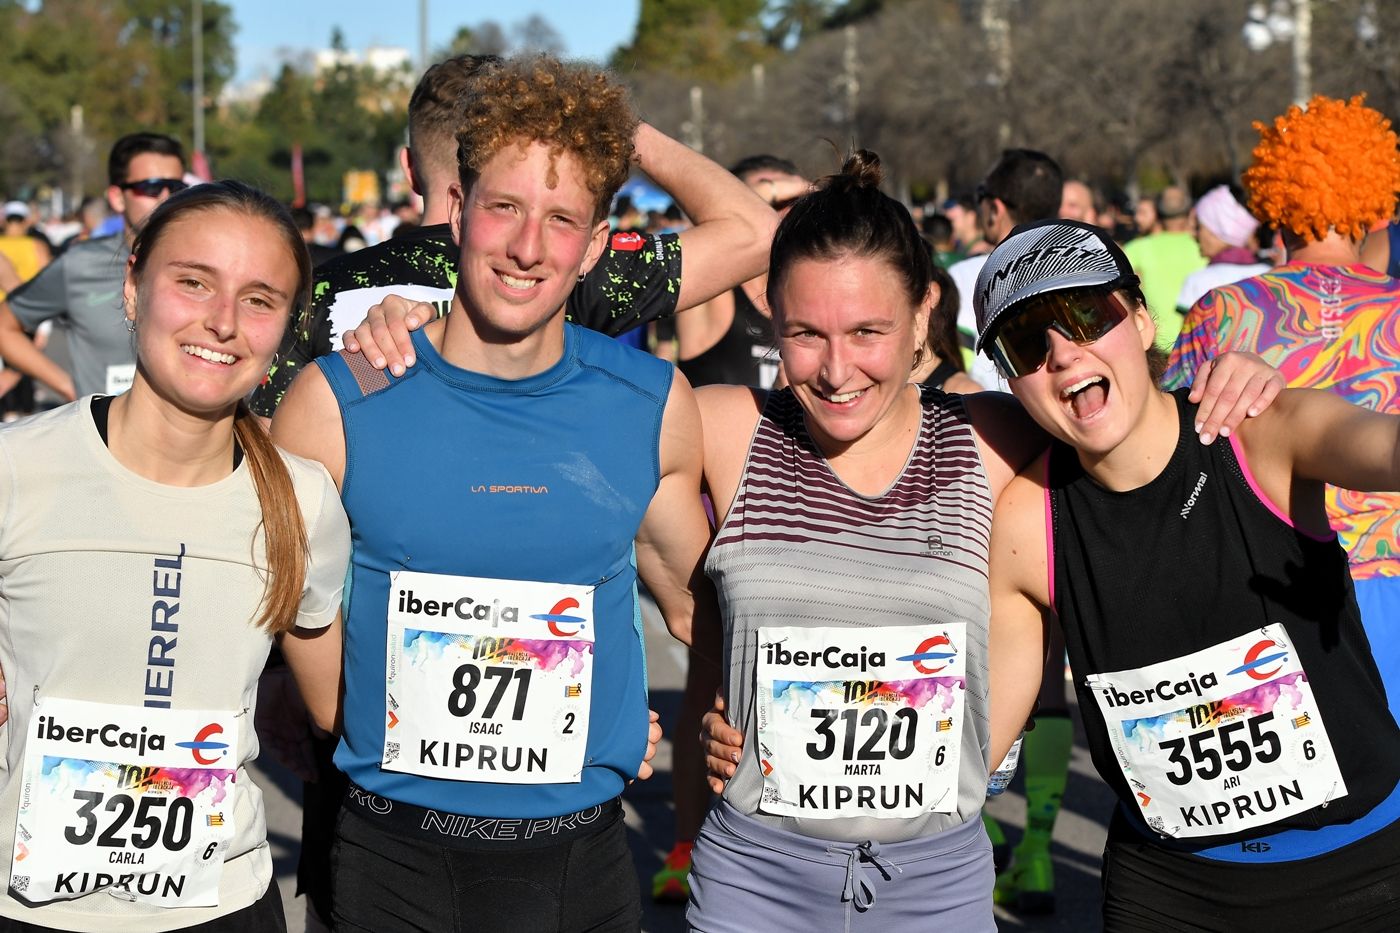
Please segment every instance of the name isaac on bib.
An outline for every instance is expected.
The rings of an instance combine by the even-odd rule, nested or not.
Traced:
[[[389,592],[386,673],[386,724],[382,766],[387,770],[445,779],[514,784],[577,783],[581,778],[588,732],[594,650],[593,588],[589,586],[404,572],[393,575]]]
[[[1135,670],[1092,675],[1086,679],[1102,712],[1123,774],[1136,796],[1144,821],[1160,835],[1177,838],[1221,835],[1258,828],[1345,796],[1347,790],[1306,674],[1282,624],[1272,624],[1207,649]]]
[[[157,709],[104,704],[49,697],[36,702],[29,726],[9,888],[31,903],[71,899],[100,889],[122,899],[163,907],[216,906],[225,853],[234,835],[235,752],[238,740],[237,712]]]
[[[955,810],[965,696],[964,623],[936,627],[814,628],[760,627],[757,681],[759,761],[765,775],[759,809],[766,813],[824,819],[858,816],[898,818]]]

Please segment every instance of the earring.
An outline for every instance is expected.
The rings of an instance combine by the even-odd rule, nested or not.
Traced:
[[[127,318],[125,322],[126,329],[129,334],[134,334],[136,327],[134,319]]]
[[[584,273],[580,273],[577,278],[577,282],[581,283],[585,280],[586,274]]]

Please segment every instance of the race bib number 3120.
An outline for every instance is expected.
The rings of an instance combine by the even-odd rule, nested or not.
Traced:
[[[1173,838],[1215,836],[1256,829],[1344,796],[1348,793],[1306,674],[1282,624],[1273,624],[1207,649],[1139,669],[1091,675],[1087,679],[1103,716],[1121,769],[1146,822],[1156,833]]]
[[[821,819],[861,816],[896,818],[955,810],[965,696],[964,623],[934,627],[808,628],[763,627],[759,630],[757,675],[759,763],[765,775],[759,808],[766,813]]]
[[[393,576],[388,605],[385,736],[381,766],[387,770],[454,780],[524,784],[578,782],[581,778],[589,726],[594,648],[593,589],[587,586],[402,572]]]
[[[36,703],[29,725],[9,887],[14,894],[35,903],[74,898],[97,891],[160,907],[216,906],[225,852],[233,837],[238,728],[234,712],[151,709],[51,698]]]

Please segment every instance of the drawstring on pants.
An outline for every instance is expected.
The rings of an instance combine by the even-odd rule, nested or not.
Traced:
[[[850,901],[857,910],[864,911],[873,906],[876,900],[876,890],[864,874],[863,865],[867,862],[873,865],[887,881],[892,879],[888,869],[903,873],[903,869],[880,856],[880,844],[876,841],[865,841],[848,850],[829,846],[828,852],[844,852],[847,857],[846,874],[842,897],[843,902]]]

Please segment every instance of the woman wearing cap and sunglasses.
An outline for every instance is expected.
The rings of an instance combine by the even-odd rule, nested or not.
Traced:
[[[1352,407],[1328,393],[1291,389],[1222,444],[1205,447],[1190,440],[1198,410],[1184,395],[1157,389],[1162,355],[1152,348],[1155,330],[1127,261],[1101,230],[1073,222],[1049,221],[1020,227],[995,250],[977,281],[978,348],[989,352],[1030,416],[1055,439],[1050,449],[1009,484],[997,505],[991,555],[994,734],[1030,709],[1040,677],[1042,631],[1062,626],[1095,765],[1119,797],[1104,856],[1104,921],[1110,931],[1285,929],[1395,930],[1400,923],[1400,791],[1400,736],[1360,620],[1344,554],[1326,520],[1324,483],[1367,490],[1400,488],[1400,419]]]

